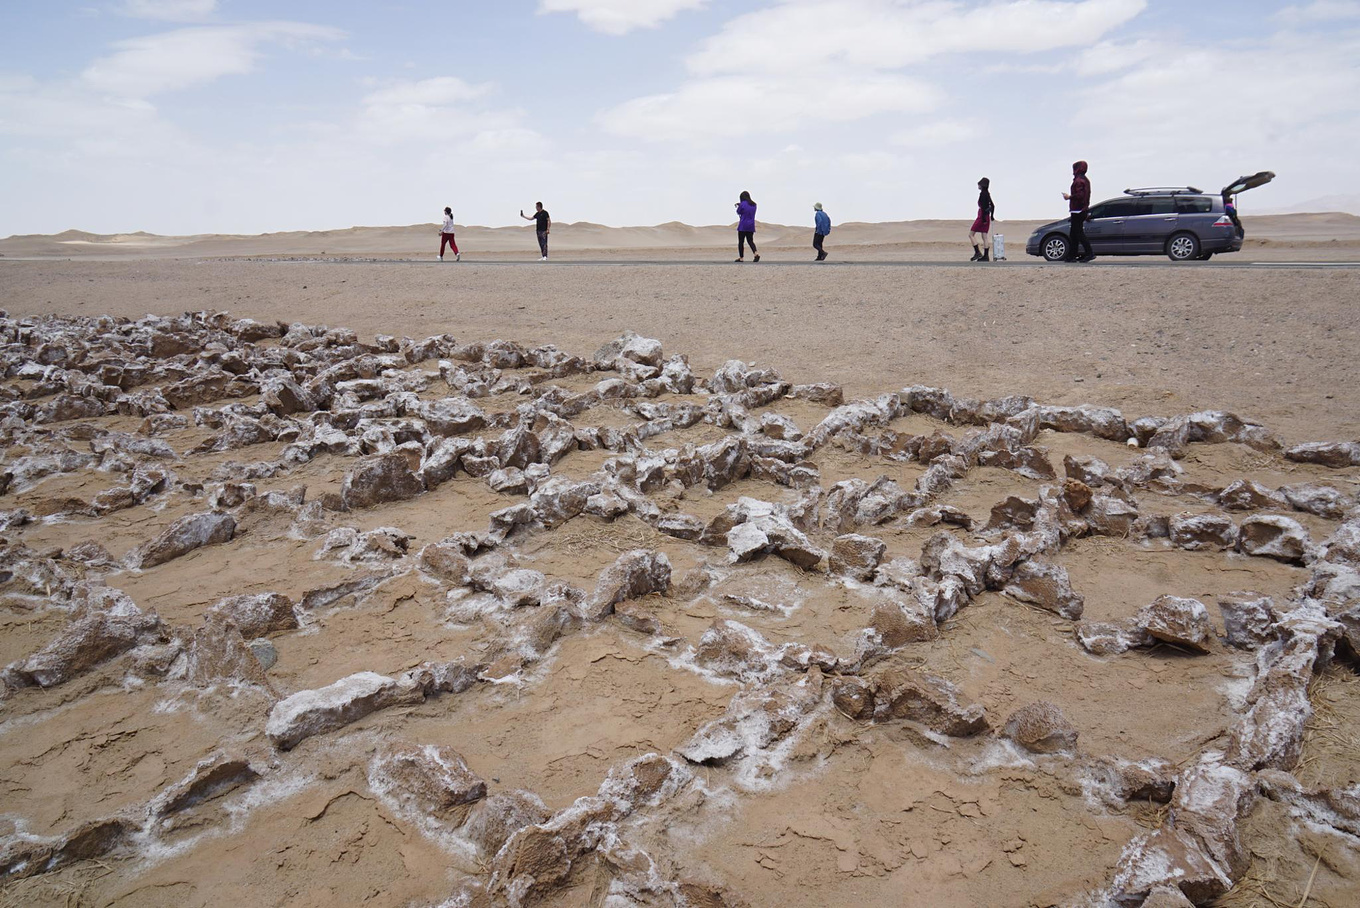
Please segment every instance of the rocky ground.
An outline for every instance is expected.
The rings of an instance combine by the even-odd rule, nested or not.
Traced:
[[[343,327],[263,322],[207,310],[176,317],[1,317],[0,611],[4,698],[0,703],[0,901],[5,904],[192,905],[1029,905],[1350,904],[1360,880],[1360,680],[1360,442],[1290,438],[1225,411],[1126,414],[1109,406],[1008,396],[974,400],[934,386],[880,387],[849,401],[839,383],[790,383],[774,369],[734,360],[702,370],[656,340],[627,333],[593,353],[469,338],[361,336]]]

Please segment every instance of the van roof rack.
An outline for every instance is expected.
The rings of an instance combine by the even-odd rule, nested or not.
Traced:
[[[1195,187],[1189,186],[1183,187],[1154,187],[1132,188],[1124,190],[1126,195],[1162,194],[1203,194],[1203,191]]]

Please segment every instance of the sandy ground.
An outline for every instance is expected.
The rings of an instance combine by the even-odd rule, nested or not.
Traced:
[[[922,382],[980,398],[1021,392],[1055,404],[1088,402],[1119,407],[1134,417],[1226,408],[1270,426],[1291,441],[1360,437],[1360,384],[1348,376],[1360,336],[1360,271],[1243,270],[1207,267],[1040,266],[1036,268],[795,268],[665,266],[577,267],[558,263],[509,268],[460,263],[405,265],[267,263],[187,261],[0,263],[0,304],[13,314],[107,314],[132,317],[216,308],[256,319],[344,325],[362,333],[421,336],[448,332],[460,340],[506,338],[588,351],[627,329],[658,339],[690,355],[697,369],[711,370],[732,357],[774,366],[796,381],[836,381],[854,396]]]
[[[413,258],[419,260],[433,258],[439,249],[438,228],[429,224],[399,227],[355,227],[342,230],[289,232],[251,236],[222,235],[164,236],[141,233],[98,235],[74,230],[58,235],[16,236],[0,239],[0,258],[68,258],[80,260],[262,256]],[[726,261],[735,244],[734,225],[693,226],[677,222],[648,227],[611,227],[589,223],[556,222],[550,237],[554,258],[697,260]],[[1219,261],[1360,261],[1360,217],[1342,213],[1247,216],[1244,223],[1248,238],[1243,250]],[[966,240],[971,221],[922,220],[905,222],[836,224],[828,244],[834,261],[955,261],[972,255]],[[458,229],[457,238],[467,261],[507,261],[538,257],[532,226],[496,228],[471,226]],[[810,259],[811,227],[758,223],[757,240],[767,261]],[[1030,233],[1047,220],[996,221],[1010,261],[1026,260],[1025,245]]]
[[[54,689],[22,688],[0,704],[0,836],[58,836],[91,819],[140,810],[208,755],[230,751],[260,768],[261,780],[211,797],[98,859],[0,884],[0,905],[434,905],[491,877],[492,855],[473,852],[445,818],[416,817],[375,780],[376,757],[403,743],[455,749],[495,795],[523,788],[562,812],[639,754],[671,754],[750,694],[801,697],[785,678],[737,681],[696,667],[691,652],[714,622],[738,620],[774,645],[821,645],[847,657],[885,589],[799,568],[774,555],[729,565],[723,549],[666,535],[631,512],[610,522],[589,515],[514,537],[491,555],[587,591],[622,551],[664,552],[677,580],[708,564],[709,588],[646,596],[642,611],[660,624],[654,636],[613,619],[567,634],[505,680],[390,708],[283,753],[264,737],[264,719],[277,699],[365,670],[386,675],[488,651],[538,618],[540,605],[477,621],[459,619],[457,587],[416,568],[416,552],[454,534],[484,531],[493,512],[529,500],[464,474],[414,498],[355,511],[316,511],[310,524],[242,509],[237,538],[140,571],[113,565],[92,573],[189,634],[221,596],[272,591],[293,598],[382,567],[392,578],[306,615],[303,628],[272,635],[280,659],[262,683],[195,685],[135,676],[124,656]],[[0,261],[0,305],[9,315],[122,316],[225,310],[235,317],[351,328],[360,335],[552,344],[583,357],[628,329],[659,340],[704,378],[732,358],[776,369],[788,382],[841,382],[848,401],[923,383],[981,399],[1026,393],[1045,403],[1116,406],[1129,418],[1228,409],[1294,442],[1359,439],[1360,271],[1195,266],[762,268],[758,266],[389,264],[130,257],[119,261]],[[528,901],[543,905],[1046,906],[1093,904],[1131,841],[1166,821],[1165,803],[1105,803],[1079,769],[1095,759],[1164,760],[1177,772],[1227,742],[1258,668],[1256,654],[1214,641],[1203,656],[1165,645],[1097,659],[1073,643],[1073,622],[988,589],[939,626],[938,636],[888,652],[874,670],[913,669],[948,679],[998,727],[1020,704],[1053,702],[1081,733],[1075,756],[1025,756],[995,734],[945,740],[908,721],[855,722],[823,701],[770,743],[721,765],[694,765],[680,793],[614,824],[627,845],[651,856],[669,895],[623,893],[640,876],[635,853],[602,847]],[[284,441],[192,454],[215,431],[195,423],[154,433],[174,449],[175,485],[142,504],[98,517],[68,511],[127,478],[93,466],[42,476],[0,494],[0,507],[54,515],[4,532],[6,540],[43,553],[98,540],[118,560],[189,513],[243,463],[283,463]],[[1248,589],[1287,603],[1310,574],[1307,566],[1219,551],[1186,551],[1160,539],[1094,536],[1069,540],[1054,557],[1085,601],[1086,620],[1121,621],[1165,593],[1202,599],[1221,635],[1217,598]],[[1251,864],[1219,905],[1297,904],[1314,869],[1310,904],[1343,908],[1360,885],[1360,851],[1354,836],[1298,820],[1285,804],[1264,798],[1240,826]],[[1180,456],[1181,486],[1136,491],[1143,514],[1218,512],[1210,494],[1235,480],[1328,484],[1355,505],[1360,467],[1324,468],[1233,443],[1192,446]],[[1360,689],[1353,665],[1339,660],[1314,680],[1298,780],[1309,788],[1356,786]],[[0,665],[21,660],[66,628],[69,613],[7,579],[0,586]],[[717,488],[662,486],[647,493],[663,513],[713,520],[744,496],[794,507],[800,491],[751,474]],[[999,467],[973,466],[936,499],[983,525],[1006,497],[1037,498],[1049,481]],[[843,480],[888,478],[909,490],[927,470],[918,459],[859,453],[847,441],[808,456],[824,490]],[[356,457],[333,452],[253,481],[259,494],[305,486],[308,503],[339,494]],[[363,532],[393,526],[409,537],[409,552],[353,566],[321,548],[326,532],[347,527]],[[1144,452],[1079,432],[1042,431],[1034,442],[1063,476],[1063,455],[1098,457],[1120,470]],[[897,519],[853,530],[884,539],[887,559],[915,559],[941,529],[975,546],[976,532]],[[144,434],[140,417],[110,415],[51,426],[73,448],[106,430]],[[626,400],[602,401],[571,419],[576,428],[621,429],[644,421]],[[648,452],[722,442],[734,429],[702,422],[647,439]],[[962,438],[968,429],[916,412],[874,430],[902,437]],[[785,416],[806,432],[833,408],[786,397],[751,409],[753,416]],[[452,396],[432,359],[399,370],[426,401]],[[572,450],[551,471],[577,481],[598,474],[612,452]],[[508,424],[527,395],[505,389],[472,402]],[[1316,542],[1337,530],[1339,518],[1291,512]],[[52,398],[31,379],[7,378],[4,387],[41,405]],[[600,373],[553,379],[566,396],[595,388]],[[35,451],[42,433],[5,447],[6,464]],[[660,404],[705,406],[706,394],[662,393]],[[204,402],[206,410],[259,404],[255,395]],[[810,527],[813,543],[829,549],[838,530]],[[901,245],[856,250],[865,257],[901,255]],[[311,254],[296,242],[253,255]]]

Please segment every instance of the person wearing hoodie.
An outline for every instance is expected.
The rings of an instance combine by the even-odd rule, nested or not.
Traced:
[[[455,227],[450,207],[445,207],[443,225],[441,231],[440,251],[437,260],[442,262],[446,246],[451,247],[456,261],[460,261],[460,253],[455,240]]]
[[[1063,193],[1063,198],[1069,201],[1070,225],[1070,248],[1065,261],[1089,262],[1095,258],[1091,245],[1084,232],[1084,223],[1089,213],[1091,186],[1087,176],[1088,164],[1084,161],[1077,161],[1072,165],[1073,179],[1069,193]],[[1084,254],[1077,255],[1079,245],[1085,250]]]
[[[744,247],[748,243],[754,255],[753,261],[757,263],[761,260],[754,242],[755,222],[757,207],[748,191],[742,191],[735,207],[738,215],[738,257],[735,261],[739,263],[744,262]]]
[[[822,203],[818,202],[814,204],[815,218],[815,227],[813,241],[813,246],[817,253],[815,261],[824,261],[827,257],[827,253],[824,248],[824,241],[831,231],[831,222],[829,216],[824,212]]]
[[[994,205],[989,192],[990,178],[983,177],[977,184],[980,191],[978,199],[978,214],[970,230],[969,239],[974,249],[974,254],[970,261],[990,261],[991,238],[990,233],[991,223],[994,217]]]

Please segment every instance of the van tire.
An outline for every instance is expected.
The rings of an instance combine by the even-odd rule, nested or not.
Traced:
[[[1044,237],[1040,247],[1044,259],[1049,262],[1060,262],[1067,259],[1071,245],[1070,238],[1060,233],[1053,233]]]
[[[1194,260],[1201,255],[1201,245],[1198,239],[1193,233],[1183,231],[1172,235],[1166,243],[1165,252],[1172,261],[1181,262]]]

